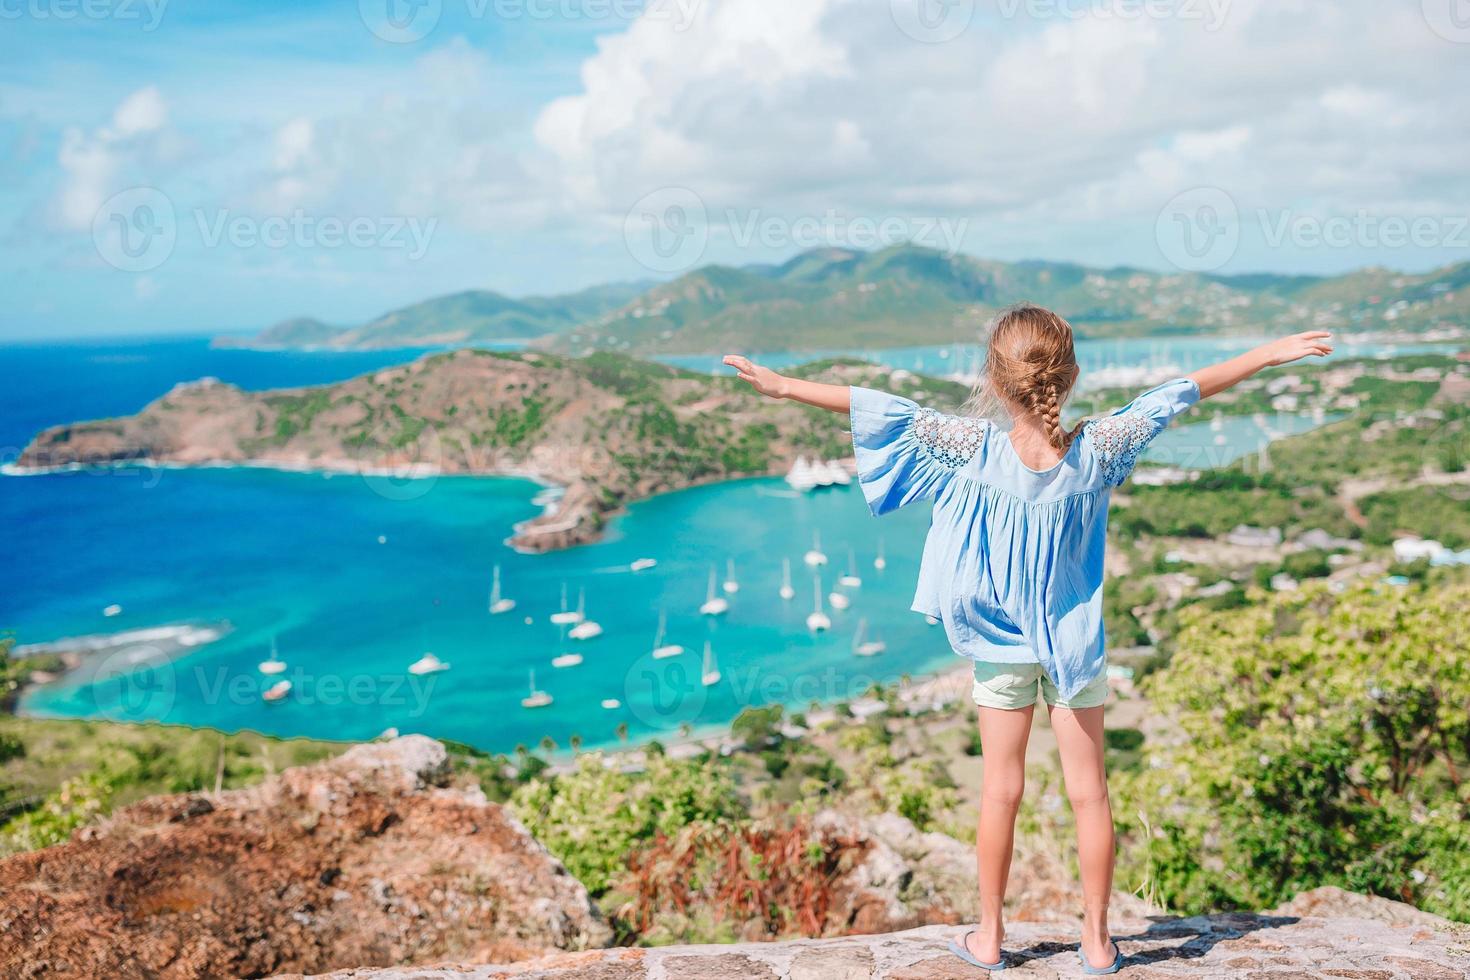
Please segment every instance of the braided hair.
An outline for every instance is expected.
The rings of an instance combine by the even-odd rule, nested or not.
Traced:
[[[1062,427],[1061,410],[1078,376],[1072,328],[1062,317],[1039,306],[1023,304],[1006,309],[998,316],[990,333],[985,371],[977,388],[977,399],[983,397],[980,391],[986,384],[1006,400],[1039,417],[1049,444],[1059,452],[1065,452],[1080,429],[1080,425],[1069,431]]]

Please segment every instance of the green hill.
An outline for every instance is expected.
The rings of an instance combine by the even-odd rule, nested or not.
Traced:
[[[492,291],[470,290],[421,301],[382,315],[358,327],[334,327],[312,318],[295,318],[276,324],[250,339],[226,338],[216,342],[222,346],[279,347],[330,347],[344,349],[377,349],[402,347],[462,346],[512,341],[526,341],[560,331],[624,305],[646,288],[647,283],[618,283],[597,286],[567,295],[515,299]]]
[[[1083,336],[1141,336],[1188,332],[1257,334],[1309,328],[1424,331],[1470,320],[1470,263],[1416,276],[1369,269],[1334,278],[1256,274],[1236,277],[1160,273],[1131,268],[1095,269],[1073,264],[1033,261],[1006,263],[903,245],[869,253],[840,249],[813,250],[776,266],[707,266],[649,290],[624,307],[543,342],[562,350],[615,349],[645,354],[718,352],[733,345],[757,351],[968,342],[1000,307],[1025,300],[1055,308],[1069,318]]]
[[[325,346],[360,349],[528,342],[566,352],[617,350],[642,355],[719,352],[734,346],[753,351],[842,349],[970,342],[999,308],[1020,301],[1038,302],[1065,314],[1085,337],[1218,333],[1258,335],[1308,329],[1423,333],[1450,328],[1463,330],[1470,317],[1470,262],[1415,275],[1368,268],[1332,278],[1262,274],[1226,276],[1158,272],[1126,267],[1104,269],[1046,261],[999,262],[905,244],[871,252],[831,247],[806,251],[779,265],[706,266],[657,285],[626,283],[598,286],[564,296],[513,298],[489,291],[468,291],[429,299],[380,316],[367,324],[338,330],[315,320],[289,320],[244,343],[262,346]]]

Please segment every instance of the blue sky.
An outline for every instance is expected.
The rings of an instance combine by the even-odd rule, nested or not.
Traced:
[[[433,294],[474,287],[527,295],[674,274],[704,262],[774,261],[816,244],[871,246],[902,238],[992,258],[1044,258],[1164,269],[1333,273],[1372,263],[1416,271],[1470,258],[1470,185],[1463,173],[1470,141],[1470,27],[1450,16],[1457,1],[1318,3],[1288,0],[682,0],[367,0],[331,3],[0,0],[0,255],[6,271],[0,338],[245,330],[300,314],[348,324]]]

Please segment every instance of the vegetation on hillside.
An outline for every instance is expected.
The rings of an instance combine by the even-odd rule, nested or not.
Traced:
[[[1148,680],[1146,692],[1165,724],[1143,747],[1143,765],[1115,779],[1116,810],[1125,832],[1123,879],[1180,911],[1268,908],[1304,890],[1326,884],[1401,900],[1460,921],[1470,921],[1470,710],[1470,585],[1464,581],[1435,587],[1365,585],[1340,595],[1319,587],[1275,596],[1254,593],[1248,606],[1225,613],[1186,612],[1171,663]]]
[[[874,251],[818,247],[778,265],[704,266],[665,283],[612,283],[561,296],[514,298],[478,289],[417,302],[360,326],[337,328],[306,317],[285,321],[244,342],[262,346],[328,346],[357,349],[402,346],[465,346],[496,341],[542,338],[564,350],[609,349],[644,353],[719,352],[736,335],[748,351],[809,350],[970,342],[996,309],[1019,301],[1040,302],[1070,317],[1083,336],[1104,337],[1259,331],[1287,332],[1310,328],[1422,331],[1464,322],[1470,306],[1470,262],[1414,276],[1374,268],[1336,277],[1167,275],[1133,268],[1098,269],[1054,261],[999,262],[905,243]]]
[[[212,790],[250,785],[281,769],[316,761],[345,749],[346,745],[298,739],[278,739],[247,732],[232,734],[177,726],[16,717],[0,714],[0,855],[52,845],[68,838],[73,831],[106,815],[115,808],[155,794]]]

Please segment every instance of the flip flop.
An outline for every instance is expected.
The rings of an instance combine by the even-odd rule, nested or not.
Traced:
[[[957,943],[951,939],[948,944],[949,952],[970,965],[992,972],[997,972],[1005,969],[1004,954],[995,964],[988,964],[981,961],[968,950],[967,946],[969,937],[973,934],[974,930],[965,934],[963,942]]]
[[[1114,941],[1115,958],[1108,966],[1099,968],[1090,965],[1079,947],[1078,954],[1084,974],[1089,975],[1107,975],[1115,973],[1122,969],[1124,958],[1120,949]]]

